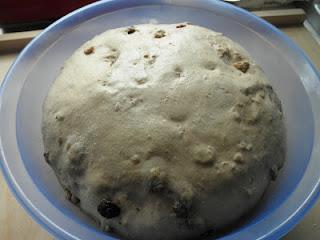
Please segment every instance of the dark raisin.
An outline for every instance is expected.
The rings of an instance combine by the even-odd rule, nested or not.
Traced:
[[[45,160],[49,165],[50,163],[49,156],[49,152],[45,152],[43,155],[45,159]]]
[[[132,164],[135,165],[139,164],[140,162],[140,160],[138,159],[131,159]]]
[[[178,218],[187,218],[188,216],[188,209],[186,205],[182,201],[178,201],[176,200],[173,205],[173,207],[172,207],[174,212]]]
[[[225,63],[228,64],[229,64],[230,60],[231,62],[232,57],[231,53],[229,49],[230,48],[227,48],[223,49],[219,49],[218,51],[220,55],[220,56]]]
[[[60,115],[56,115],[55,118],[57,121],[63,121],[64,120],[64,116]]]
[[[176,28],[182,28],[187,26],[184,24],[179,24],[181,25],[177,25]]]
[[[92,47],[85,49],[84,52],[85,55],[89,55],[93,53],[94,53],[94,47]]]
[[[164,30],[160,30],[158,31],[154,34],[154,38],[162,38],[166,36],[166,34]]]
[[[80,199],[74,195],[73,195],[69,189],[65,189],[65,196],[67,200],[74,204],[76,204],[80,203]]]
[[[127,33],[130,34],[134,33],[136,30],[134,27],[131,27],[127,29]]]
[[[60,147],[61,146],[63,142],[63,140],[60,136],[58,139],[58,143]]]
[[[103,198],[97,208],[97,210],[101,216],[102,216],[108,219],[116,217],[120,215],[121,210],[116,204],[112,203],[112,201],[104,199]]]
[[[164,188],[165,190],[165,186],[164,182],[156,178],[155,178],[151,180],[150,189],[151,192],[154,193],[158,193],[163,192]]]
[[[73,195],[71,195],[71,197],[70,201],[74,204],[76,205],[80,203],[80,199],[77,197]]]
[[[270,170],[270,176],[272,181],[275,181],[278,175],[278,167],[277,166],[273,166]]]
[[[245,62],[247,61],[243,62],[238,62],[233,64],[233,66],[239,70],[244,73],[246,73],[250,66],[249,62]]]

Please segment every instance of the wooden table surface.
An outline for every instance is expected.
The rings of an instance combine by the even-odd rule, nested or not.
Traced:
[[[9,240],[51,240],[54,238],[36,223],[30,217],[17,202],[8,188],[2,175],[0,173],[0,239]],[[299,240],[303,239],[307,240],[320,239],[320,201],[313,208],[293,230],[282,239],[287,240]],[[320,47],[307,30],[303,27],[291,27],[289,28],[280,28],[284,32],[296,42],[306,53],[314,63],[318,70],[320,69]],[[0,82],[2,81],[8,69],[16,57],[18,52],[0,55]]]

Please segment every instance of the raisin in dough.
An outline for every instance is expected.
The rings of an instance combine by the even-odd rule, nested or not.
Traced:
[[[103,230],[113,232],[124,239],[147,240],[166,240],[195,239],[208,230],[220,228],[232,223],[253,207],[261,197],[270,181],[275,179],[284,162],[285,154],[285,133],[281,104],[262,70],[238,44],[218,33],[205,28],[188,24],[156,25],[147,24],[109,30],[84,44],[66,61],[64,67],[52,87],[45,102],[42,127],[46,161],[50,164],[61,184],[68,194],[68,198],[90,216],[94,218]]]

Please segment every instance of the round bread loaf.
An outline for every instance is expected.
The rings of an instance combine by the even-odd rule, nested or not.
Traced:
[[[113,232],[125,239],[146,240],[167,240],[196,239],[204,233],[213,229],[218,229],[232,223],[253,208],[283,165],[285,154],[285,132],[281,103],[261,70],[242,47],[221,34],[202,27],[184,24],[158,25],[146,24],[109,30],[85,43],[66,61],[64,67],[50,90],[43,108],[43,124],[42,128],[46,160],[52,168],[71,201],[96,220],[102,229]]]

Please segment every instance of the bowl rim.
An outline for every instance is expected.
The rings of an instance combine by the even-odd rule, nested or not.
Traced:
[[[0,94],[0,117],[4,102],[3,94],[9,81],[14,73],[15,68],[24,58],[29,51],[40,43],[46,41],[46,37],[53,31],[57,31],[62,26],[69,23],[67,21],[75,21],[74,26],[83,21],[76,22],[78,17],[80,18],[83,13],[87,11],[93,11],[101,7],[105,9],[111,8],[111,12],[131,7],[136,7],[148,5],[174,5],[179,6],[204,8],[204,6],[209,6],[213,8],[216,6],[223,8],[227,11],[229,16],[233,15],[248,20],[248,25],[253,24],[257,25],[262,29],[275,37],[287,46],[287,50],[289,49],[293,55],[297,56],[300,60],[308,65],[310,71],[314,73],[315,77],[318,81],[316,87],[320,89],[320,74],[307,56],[294,42],[278,29],[269,23],[245,10],[221,1],[209,0],[200,0],[196,2],[191,0],[143,0],[139,1],[119,0],[104,0],[87,5],[72,12],[54,22],[44,30],[36,37],[24,48],[11,66],[4,79],[1,85]],[[18,185],[7,164],[6,154],[4,152],[2,140],[3,136],[0,135],[0,167],[4,177],[10,189],[18,201],[33,219],[53,235],[59,239],[78,239],[62,229],[49,220],[47,216],[33,207],[31,203],[27,201],[25,195]],[[320,175],[313,188],[309,192],[308,196],[295,211],[282,222],[278,227],[270,229],[271,231],[260,234],[257,239],[271,239],[279,238],[292,229],[318,199],[320,191]],[[50,226],[46,223],[50,222]],[[317,94],[320,95],[320,91]]]

